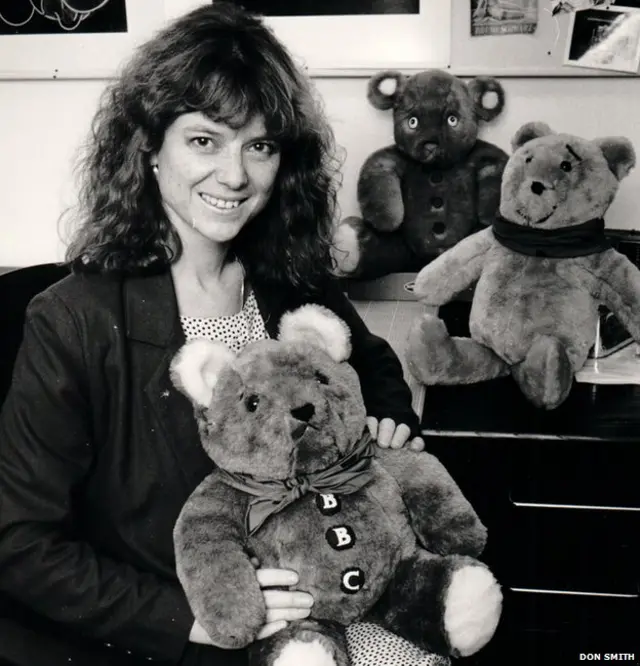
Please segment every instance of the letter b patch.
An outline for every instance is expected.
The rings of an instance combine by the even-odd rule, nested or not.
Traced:
[[[351,548],[355,543],[356,539],[353,530],[348,526],[342,525],[334,527],[328,529],[325,535],[327,541],[332,548],[339,551]]]

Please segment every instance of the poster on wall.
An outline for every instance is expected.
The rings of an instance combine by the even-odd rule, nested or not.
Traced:
[[[470,33],[472,37],[479,36],[494,36],[520,34],[533,34],[537,28],[538,20],[538,0],[471,0],[471,20]]]
[[[313,74],[329,69],[334,75],[352,70],[368,69],[446,67],[450,60],[451,0],[239,0],[238,4],[261,15],[300,63]],[[171,19],[211,0],[164,0],[165,18]]]
[[[342,15],[419,14],[419,0],[242,0],[242,4],[247,10],[274,17],[279,16],[324,16],[331,15],[338,16]]]
[[[26,79],[107,78],[113,75],[122,61],[129,56],[136,45],[147,38],[163,24],[162,2],[156,0],[0,0],[0,78]]]
[[[126,10],[125,0],[55,0],[47,2],[40,0],[13,0],[0,5],[0,35],[55,34],[63,34],[67,32],[86,33],[110,33],[127,31]]]
[[[571,18],[565,56],[565,64],[581,67],[637,73],[640,67],[640,11],[636,9],[625,10],[612,7],[608,10],[592,9],[576,11]]]

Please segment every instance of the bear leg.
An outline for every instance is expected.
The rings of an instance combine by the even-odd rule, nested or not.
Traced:
[[[359,217],[347,217],[334,230],[332,254],[339,276],[363,279],[372,279],[396,272],[418,270],[425,262],[419,262],[407,246],[400,231],[378,232]]]
[[[447,385],[475,383],[509,374],[509,366],[491,350],[470,338],[454,337],[450,336],[443,321],[433,314],[425,314],[416,320],[409,331],[406,358],[409,369],[418,380],[427,385],[443,384]]]
[[[572,386],[574,373],[571,363],[563,345],[556,337],[541,335],[535,339],[523,361],[511,368],[513,376],[525,396],[535,405],[549,410],[558,407],[567,397]]]
[[[307,619],[289,623],[285,628],[269,637],[254,643],[248,648],[248,666],[318,666],[349,666],[348,651],[344,627],[335,623]]]
[[[374,617],[390,630],[428,651],[457,657],[471,655],[479,650],[491,639],[497,627],[502,609],[502,593],[499,585],[488,567],[471,557],[456,555],[442,557],[420,550],[411,558],[401,563],[383,596],[374,609]]]

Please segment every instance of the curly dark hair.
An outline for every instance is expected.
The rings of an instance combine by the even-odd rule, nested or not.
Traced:
[[[215,120],[236,124],[258,113],[263,115],[267,132],[279,142],[282,157],[274,191],[265,209],[232,242],[231,251],[241,260],[249,277],[301,288],[320,288],[331,269],[331,234],[336,208],[339,166],[332,132],[310,81],[260,17],[226,2],[216,1],[182,16],[141,46],[103,94],[85,150],[78,165],[81,180],[78,204],[73,211],[80,221],[67,250],[66,261],[77,271],[133,273],[154,268],[164,269],[181,255],[181,243],[163,208],[149,156],[160,149],[166,129],[180,114],[199,110]]]

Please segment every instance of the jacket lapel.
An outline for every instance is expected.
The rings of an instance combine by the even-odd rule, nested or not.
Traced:
[[[128,339],[136,344],[131,345],[132,363],[142,378],[141,383],[149,405],[154,413],[164,441],[174,458],[178,468],[191,492],[213,468],[213,464],[200,445],[199,435],[192,405],[188,399],[174,387],[169,374],[170,362],[185,340],[180,324],[174,287],[170,271],[159,274],[126,278],[124,282],[125,325]]]

